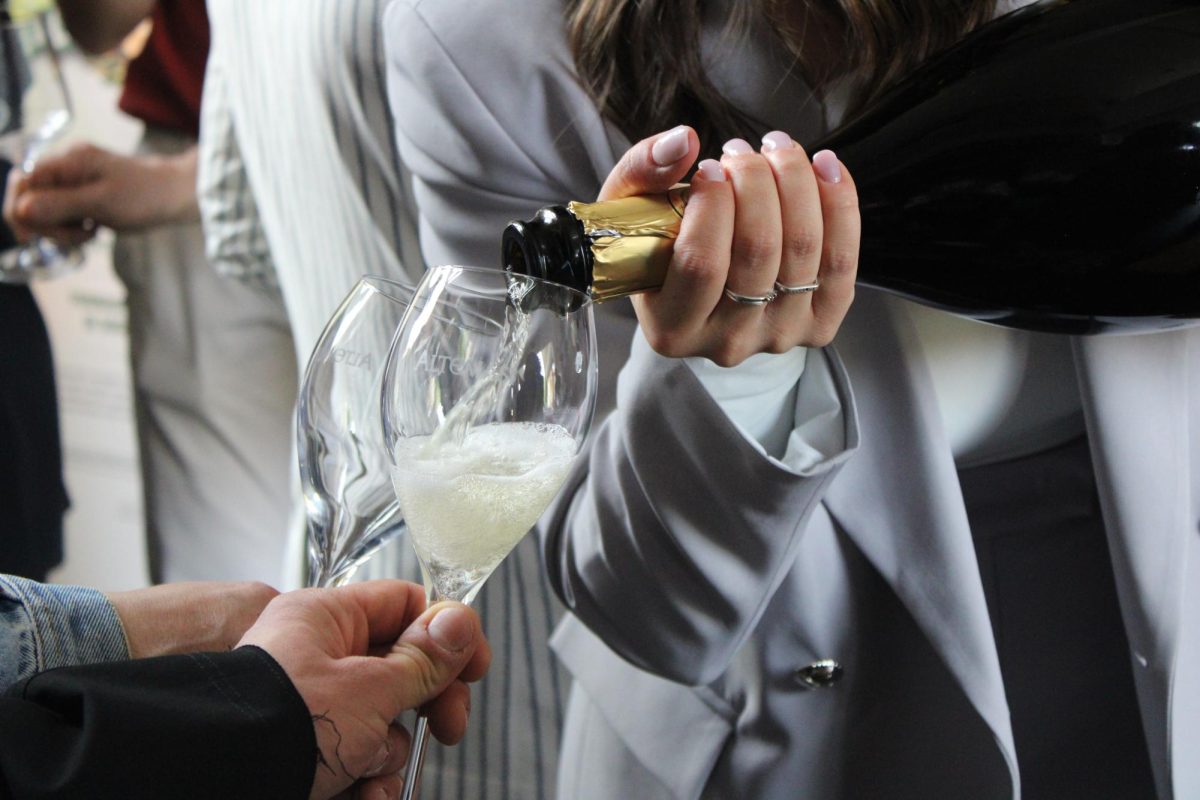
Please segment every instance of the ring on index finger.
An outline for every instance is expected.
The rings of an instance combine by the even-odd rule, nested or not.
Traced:
[[[786,285],[776,281],[774,285],[776,295],[805,294],[815,292],[819,287],[819,281],[799,285]]]
[[[736,293],[725,287],[724,292],[725,296],[737,303],[752,306],[763,306],[771,302],[778,296],[775,290],[764,295],[744,295]]]

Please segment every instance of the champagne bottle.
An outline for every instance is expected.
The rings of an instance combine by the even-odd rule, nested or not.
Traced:
[[[1166,329],[1194,323],[1200,316],[1200,4],[1194,0],[1043,0],[995,20],[935,57],[810,150],[833,148],[855,177],[864,221],[858,281],[958,314],[1013,327],[1076,334]],[[685,187],[666,196],[546,207],[531,220],[510,223],[501,240],[505,267],[588,290],[598,301],[660,286],[686,203]]]

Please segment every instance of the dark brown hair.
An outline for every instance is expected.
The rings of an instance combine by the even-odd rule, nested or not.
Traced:
[[[683,122],[698,130],[705,152],[733,136],[754,137],[765,132],[765,125],[747,116],[719,92],[705,73],[700,44],[703,0],[566,0],[568,37],[579,76],[605,116],[634,141]],[[934,53],[946,47],[993,16],[998,0],[731,0],[730,34],[745,35],[756,18],[770,27],[805,78],[818,89],[831,77],[850,72],[856,88],[851,108],[863,105]],[[852,54],[841,64],[829,54]],[[825,48],[813,48],[813,42],[826,42]]]

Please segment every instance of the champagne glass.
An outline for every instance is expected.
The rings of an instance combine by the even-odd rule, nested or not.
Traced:
[[[589,297],[568,287],[498,270],[447,266],[430,269],[421,281],[389,352],[382,389],[382,411],[385,447],[392,460],[391,476],[421,569],[429,603],[450,599],[470,604],[487,578],[544,511],[562,485],[588,431],[594,410],[597,382],[594,322]],[[428,731],[426,717],[418,716],[402,798],[416,797]]]
[[[73,116],[72,102],[63,73],[60,51],[55,43],[49,10],[10,14],[6,3],[0,10],[0,155],[27,173],[32,171],[40,155],[64,134]],[[0,283],[27,283],[32,277],[53,277],[78,267],[82,262],[82,251],[77,247],[61,247],[50,239],[38,237],[23,245],[0,254]]]
[[[383,370],[390,343],[412,297],[412,287],[375,276],[362,277],[334,313],[313,350],[301,384],[297,413],[298,454],[308,527],[309,586],[334,586],[344,584],[373,553],[405,529],[388,474],[389,460],[382,445],[379,397]]]

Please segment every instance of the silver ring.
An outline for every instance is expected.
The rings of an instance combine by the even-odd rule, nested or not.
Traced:
[[[767,304],[776,298],[777,294],[773,291],[765,295],[743,295],[735,293],[727,287],[724,290],[725,296],[736,303],[753,306],[762,306]]]
[[[776,294],[803,294],[815,292],[819,287],[819,282],[815,281],[808,284],[789,286],[776,281],[774,285]]]

